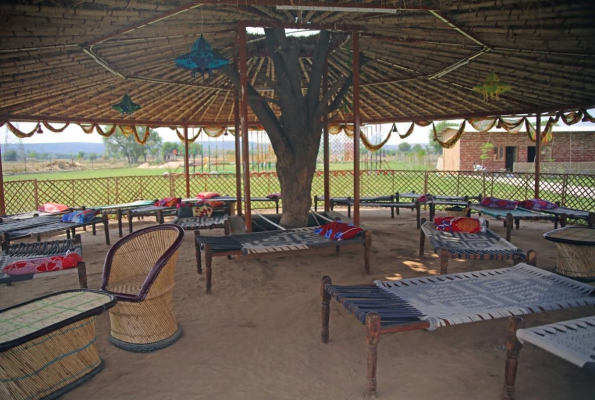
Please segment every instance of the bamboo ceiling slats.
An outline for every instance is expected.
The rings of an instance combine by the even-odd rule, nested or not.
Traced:
[[[372,59],[364,66],[361,78],[361,114],[363,122],[445,115],[482,115],[514,110],[562,109],[579,105],[595,105],[595,9],[585,1],[505,0],[468,1],[422,0],[410,3],[438,10],[435,14],[423,10],[401,11],[395,14],[306,10],[278,10],[268,1],[263,5],[257,0],[240,1],[236,4],[194,3],[189,0],[174,1],[80,0],[74,3],[61,0],[21,0],[0,3],[0,116],[74,117],[92,120],[162,121],[170,125],[202,122],[228,124],[233,120],[235,89],[222,73],[215,72],[212,79],[191,78],[189,71],[174,66],[174,58],[189,51],[201,33],[224,58],[234,59],[238,21],[271,21],[296,23],[355,24],[362,29],[360,48],[364,57]],[[265,97],[275,99],[268,81],[277,79],[264,42],[250,33],[248,44],[248,81]],[[335,32],[336,45],[329,56],[329,85],[351,72],[351,32]],[[492,70],[513,90],[501,96],[501,101],[484,101],[483,96],[471,90]],[[302,80],[302,92],[307,89],[315,38],[296,38],[306,46],[295,63]],[[123,117],[111,108],[127,91],[142,108],[133,115]],[[339,121],[349,122],[353,116],[342,107],[337,113]],[[123,77],[111,73],[90,55],[103,62]],[[309,5],[305,0],[295,0],[282,4]],[[347,110],[351,107],[351,91],[346,100]],[[379,4],[379,0],[368,0],[364,5]],[[257,121],[249,108],[249,121]],[[337,3],[352,4],[346,0],[332,0]],[[172,14],[184,6],[186,11]],[[98,43],[89,49],[88,43]]]

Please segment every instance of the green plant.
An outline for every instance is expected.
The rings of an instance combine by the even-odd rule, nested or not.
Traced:
[[[480,158],[483,165],[483,162],[491,158],[492,153],[493,155],[493,150],[494,146],[492,143],[488,142],[485,143],[480,146],[481,153]]]

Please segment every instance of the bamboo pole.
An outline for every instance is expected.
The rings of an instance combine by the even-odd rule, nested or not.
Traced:
[[[238,24],[239,46],[239,60],[240,76],[241,96],[240,103],[241,107],[240,112],[240,118],[242,130],[242,141],[244,169],[244,191],[246,232],[252,232],[251,208],[250,199],[250,174],[249,151],[248,128],[248,82],[246,56],[247,56],[246,39],[246,27],[242,24]]]
[[[234,119],[235,135],[234,139],[235,143],[235,151],[236,173],[236,185],[237,211],[237,215],[240,216],[242,215],[242,199],[241,194],[242,190],[241,185],[241,159],[240,136],[240,126],[239,105],[239,101],[238,94],[236,91],[234,94],[234,101],[233,105],[234,109]],[[237,66],[237,62],[235,65]]]
[[[353,69],[353,109],[354,131],[354,193],[353,216],[353,221],[355,225],[360,226],[360,212],[359,208],[360,198],[360,164],[360,154],[359,150],[360,144],[360,89],[359,85],[360,83],[359,68],[360,64],[359,55],[359,31],[353,31],[352,45],[353,49],[353,61],[352,65]]]
[[[184,162],[185,168],[185,173],[186,193],[186,197],[189,198],[190,196],[190,188],[189,165],[189,152],[188,129],[188,125],[184,123],[184,138],[185,158]]]
[[[541,114],[539,111],[536,115],[536,144],[535,148],[536,152],[535,165],[535,193],[534,198],[539,199],[540,179],[540,166],[541,152],[540,148],[541,142]]]
[[[330,162],[329,158],[330,154],[329,144],[329,138],[328,117],[329,116],[325,115],[324,120],[324,133],[323,131],[324,139],[323,137],[324,142],[323,147],[324,151],[323,155],[324,173],[324,211],[329,213],[330,209]],[[328,55],[327,55],[324,66],[323,85],[323,96],[327,93],[328,89]]]
[[[0,215],[6,215],[5,202],[4,184],[3,179],[2,159],[2,155],[1,144],[0,147]]]

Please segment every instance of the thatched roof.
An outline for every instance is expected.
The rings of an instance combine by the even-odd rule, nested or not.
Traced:
[[[119,113],[110,107],[127,92],[143,109],[123,119],[141,123],[233,125],[233,87],[224,76],[215,72],[213,80],[192,79],[189,72],[174,66],[174,57],[188,52],[201,33],[222,56],[233,59],[239,20],[266,23],[292,22],[299,26],[332,27],[361,30],[361,49],[364,55],[372,59],[365,67],[361,78],[362,122],[409,121],[419,119],[444,119],[473,115],[511,114],[541,110],[568,110],[595,105],[595,9],[585,0],[558,1],[506,0],[477,1],[437,0],[362,2],[359,6],[375,12],[346,12],[311,10],[278,10],[276,4],[299,6],[324,5],[358,6],[352,1],[314,2],[279,0],[206,0],[202,2],[121,0],[24,0],[0,4],[0,119],[105,122],[122,119]],[[248,44],[249,81],[260,91],[268,90],[264,76],[271,76],[273,68],[264,48],[258,41]],[[348,73],[351,63],[351,41],[346,33],[340,33],[345,40],[338,40],[329,59],[330,83]],[[486,101],[470,88],[482,82],[490,71],[495,71],[502,82],[512,85],[512,91],[504,94],[499,101]],[[311,54],[305,50],[299,60],[306,86]],[[392,14],[383,12],[392,7],[409,8]],[[340,114],[340,120],[351,122],[349,110]],[[169,15],[173,15],[144,26],[138,26]]]

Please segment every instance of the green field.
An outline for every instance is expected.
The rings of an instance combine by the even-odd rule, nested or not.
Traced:
[[[77,179],[114,177],[119,176],[141,176],[162,175],[166,172],[173,173],[183,173],[184,171],[182,167],[176,169],[154,168],[122,167],[124,168],[88,169],[72,171],[46,172],[26,173],[10,175],[4,175],[4,181],[33,180],[33,179],[44,180]],[[392,161],[386,163],[385,168],[396,170],[425,170],[432,169],[427,166],[406,163],[406,162]],[[353,170],[353,163],[345,162],[343,163],[334,163],[330,164],[330,170]],[[212,167],[210,171],[216,171],[220,173],[235,173],[235,164],[222,166]],[[210,172],[208,168],[195,167],[191,167],[189,172],[206,173]],[[268,171],[275,172],[274,168],[262,169],[252,166],[251,171]],[[322,170],[323,166],[318,163],[317,170]]]

